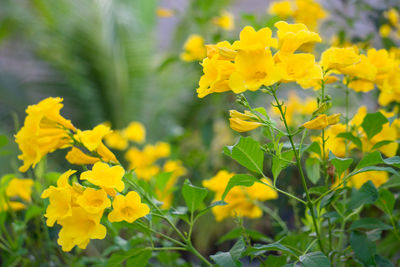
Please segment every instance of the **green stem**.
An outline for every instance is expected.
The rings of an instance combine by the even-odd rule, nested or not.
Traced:
[[[323,253],[325,253],[324,250],[316,218],[314,211],[313,203],[310,196],[305,178],[299,154],[294,144],[292,135],[290,134],[290,130],[287,123],[284,112],[282,108],[282,104],[279,101],[276,94],[276,89],[272,89],[271,91],[276,102],[276,106],[277,106],[279,110],[286,129],[288,138],[290,142],[292,149],[295,155],[297,165],[299,169],[300,174],[303,187],[306,194],[307,202],[307,207],[309,208],[312,218],[313,223],[317,237],[320,248]]]
[[[136,221],[135,223],[141,227],[151,232],[161,236],[166,239],[174,243],[183,247],[185,247],[185,244],[173,238],[155,230],[140,222],[141,221]]]

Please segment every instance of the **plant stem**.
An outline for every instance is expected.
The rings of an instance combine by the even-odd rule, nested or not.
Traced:
[[[290,130],[287,123],[285,116],[285,114],[282,108],[282,103],[280,103],[277,97],[276,93],[276,89],[272,89],[271,91],[276,102],[276,106],[277,106],[281,114],[282,120],[284,123],[287,133],[288,138],[290,142],[292,149],[295,155],[296,161],[300,174],[303,187],[306,194],[307,202],[307,206],[309,209],[312,217],[313,223],[317,237],[320,248],[323,253],[325,253],[324,250],[319,230],[314,211],[313,203],[310,196],[304,174],[299,154],[294,144],[292,135],[290,134]]]
[[[155,230],[142,223],[138,221],[134,222],[141,227],[151,232],[161,236],[166,239],[183,247],[185,246],[185,244],[173,238]]]

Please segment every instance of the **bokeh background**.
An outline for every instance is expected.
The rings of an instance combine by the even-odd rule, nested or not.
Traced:
[[[189,171],[187,175],[194,181],[210,178],[223,166],[234,172],[238,167],[222,155],[222,146],[234,144],[238,135],[228,128],[228,110],[237,106],[234,94],[213,94],[201,100],[197,98],[196,89],[201,72],[201,67],[198,62],[184,62],[178,58],[187,37],[194,33],[202,35],[208,43],[237,39],[240,31],[246,24],[258,28],[273,25],[279,18],[269,15],[267,11],[271,1],[263,0],[91,0],[2,0],[0,8],[0,133],[8,136],[11,142],[1,150],[0,167],[4,173],[15,172],[20,164],[16,157],[17,149],[11,138],[22,124],[26,106],[49,96],[63,96],[65,106],[62,113],[81,129],[89,129],[102,122],[109,122],[114,129],[121,129],[132,121],[140,121],[146,126],[148,142],[167,141],[173,145],[173,156],[182,160]],[[366,47],[387,48],[399,44],[399,39],[383,37],[378,34],[381,25],[385,23],[384,13],[391,7],[400,8],[399,0],[331,0],[319,2],[327,12],[326,18],[319,23],[318,30],[326,43],[315,48],[321,50],[333,42],[350,42],[362,44]],[[196,242],[202,251],[207,250],[209,245],[215,243],[213,233],[219,233],[226,224],[200,228]],[[235,25],[233,31],[226,31],[213,24],[213,19],[223,11],[229,11],[234,15]],[[352,103],[362,103],[375,107],[377,89],[367,94],[353,95]],[[63,153],[49,160],[49,169],[56,171],[65,170]],[[343,93],[335,88],[327,88],[334,101],[343,101]],[[173,10],[173,15],[169,17],[157,17],[157,9],[161,7]],[[314,96],[314,92],[297,89],[300,96]],[[279,93],[285,98],[289,91],[296,88],[283,88]],[[269,109],[269,104],[256,99],[249,99]],[[280,206],[284,207],[287,200],[280,197]],[[285,218],[285,208],[281,212]],[[270,227],[264,224],[257,227]],[[292,175],[288,172],[287,179]]]

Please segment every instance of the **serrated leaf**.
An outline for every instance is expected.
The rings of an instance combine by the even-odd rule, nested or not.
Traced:
[[[378,112],[374,113],[370,113],[366,114],[362,123],[361,126],[364,130],[368,138],[369,139],[370,139],[380,132],[381,132],[382,129],[384,124],[388,122],[388,120],[381,112]]]
[[[224,148],[224,153],[229,156],[235,160],[240,164],[250,170],[258,173],[262,174],[264,157],[264,153],[260,147],[260,143],[250,137],[240,137],[239,141],[233,146]]]
[[[362,148],[362,144],[361,139],[355,136],[350,132],[345,132],[337,135],[336,138],[342,138],[346,139],[350,141],[354,144],[360,149]]]
[[[316,184],[319,180],[321,178],[320,167],[320,162],[318,159],[314,158],[308,158],[306,161],[306,171],[308,179],[314,184]]]
[[[198,187],[191,184],[189,180],[185,180],[184,184],[182,188],[182,194],[186,204],[190,212],[196,211],[198,209],[203,205],[203,201],[207,195],[208,191],[207,189]]]
[[[389,225],[384,223],[380,220],[375,218],[363,218],[353,222],[350,227],[350,230],[363,229],[367,229],[371,230],[373,229],[388,230],[392,229],[392,226]]]
[[[350,237],[350,244],[354,252],[357,259],[367,266],[376,266],[375,263],[374,257],[376,253],[376,247],[374,243],[369,240],[365,234],[357,231],[352,231]]]
[[[237,174],[230,178],[229,182],[228,183],[222,196],[222,200],[224,200],[226,196],[233,187],[238,186],[244,186],[248,187],[252,186],[255,182],[260,182],[258,179],[250,175],[244,174]]]
[[[317,252],[313,252],[300,256],[299,259],[303,266],[306,267],[322,267],[322,266],[326,267],[330,267],[331,265],[329,260],[322,252],[318,251]]]
[[[337,172],[339,177],[340,177],[342,173],[348,169],[353,161],[353,159],[349,158],[337,158],[330,150],[329,155],[329,159],[330,161],[334,166]]]
[[[355,209],[365,204],[371,204],[375,202],[378,199],[379,195],[377,190],[373,183],[371,181],[367,181],[359,190],[352,194],[349,204],[349,209]]]

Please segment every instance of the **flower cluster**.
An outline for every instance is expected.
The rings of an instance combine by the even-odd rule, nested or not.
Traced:
[[[132,141],[140,143],[144,141],[145,135],[145,128],[140,124],[135,122],[131,124],[124,130],[113,133],[108,125],[101,124],[90,130],[81,130],[76,128],[67,120],[59,114],[62,107],[62,99],[50,97],[28,108],[24,125],[16,136],[16,140],[23,154],[19,157],[25,162],[20,171],[26,171],[31,166],[35,166],[45,155],[58,149],[71,148],[65,157],[71,164],[82,165],[93,165],[91,169],[80,174],[79,180],[85,181],[83,185],[77,182],[69,182],[71,176],[75,174],[76,170],[68,170],[58,178],[57,186],[51,186],[42,192],[41,198],[49,198],[49,204],[46,211],[47,225],[52,227],[56,223],[62,226],[59,234],[58,243],[64,251],[70,251],[75,245],[81,248],[86,248],[91,239],[103,239],[106,234],[106,228],[100,222],[106,209],[110,208],[112,202],[112,211],[107,215],[110,222],[126,221],[130,223],[150,212],[149,207],[141,202],[140,196],[135,191],[129,191],[126,195],[122,194],[125,188],[123,180],[125,171],[113,153],[104,145],[104,140],[116,147],[121,147],[121,138],[125,142]],[[15,179],[10,181],[6,191],[8,197],[19,196],[26,201],[30,201],[30,188],[33,184],[32,180],[25,179],[21,180]]]
[[[262,216],[262,209],[257,205],[257,201],[264,201],[278,198],[277,192],[269,187],[260,183],[256,183],[249,187],[233,187],[226,196],[224,200],[227,204],[223,206],[216,206],[211,209],[217,221],[223,221],[225,218],[239,216],[241,217],[258,218]],[[215,193],[214,201],[218,201],[220,200],[231,177],[232,177],[236,174],[230,173],[224,170],[220,170],[215,176],[208,180],[203,180],[203,186],[209,189]],[[272,183],[268,180],[264,178],[260,180],[268,185]]]
[[[400,26],[399,13],[395,8],[391,8],[391,9],[387,11],[384,13],[385,17],[386,21],[387,20],[385,24],[381,25],[379,32],[381,36],[387,38],[385,37],[393,36],[397,38],[400,38]]]
[[[327,13],[322,7],[319,3],[313,0],[285,0],[283,1],[276,1],[271,3],[268,10],[268,13],[275,15],[282,19],[286,19],[292,16],[296,23],[302,23],[306,25],[311,29],[315,30],[317,27],[319,22],[326,17]]]
[[[16,211],[21,210],[26,208],[25,203],[30,203],[32,200],[31,196],[32,194],[32,188],[35,182],[31,179],[12,178],[11,180],[6,179],[5,180],[3,176],[1,183],[2,182],[0,189],[0,211],[5,211],[10,209]]]

